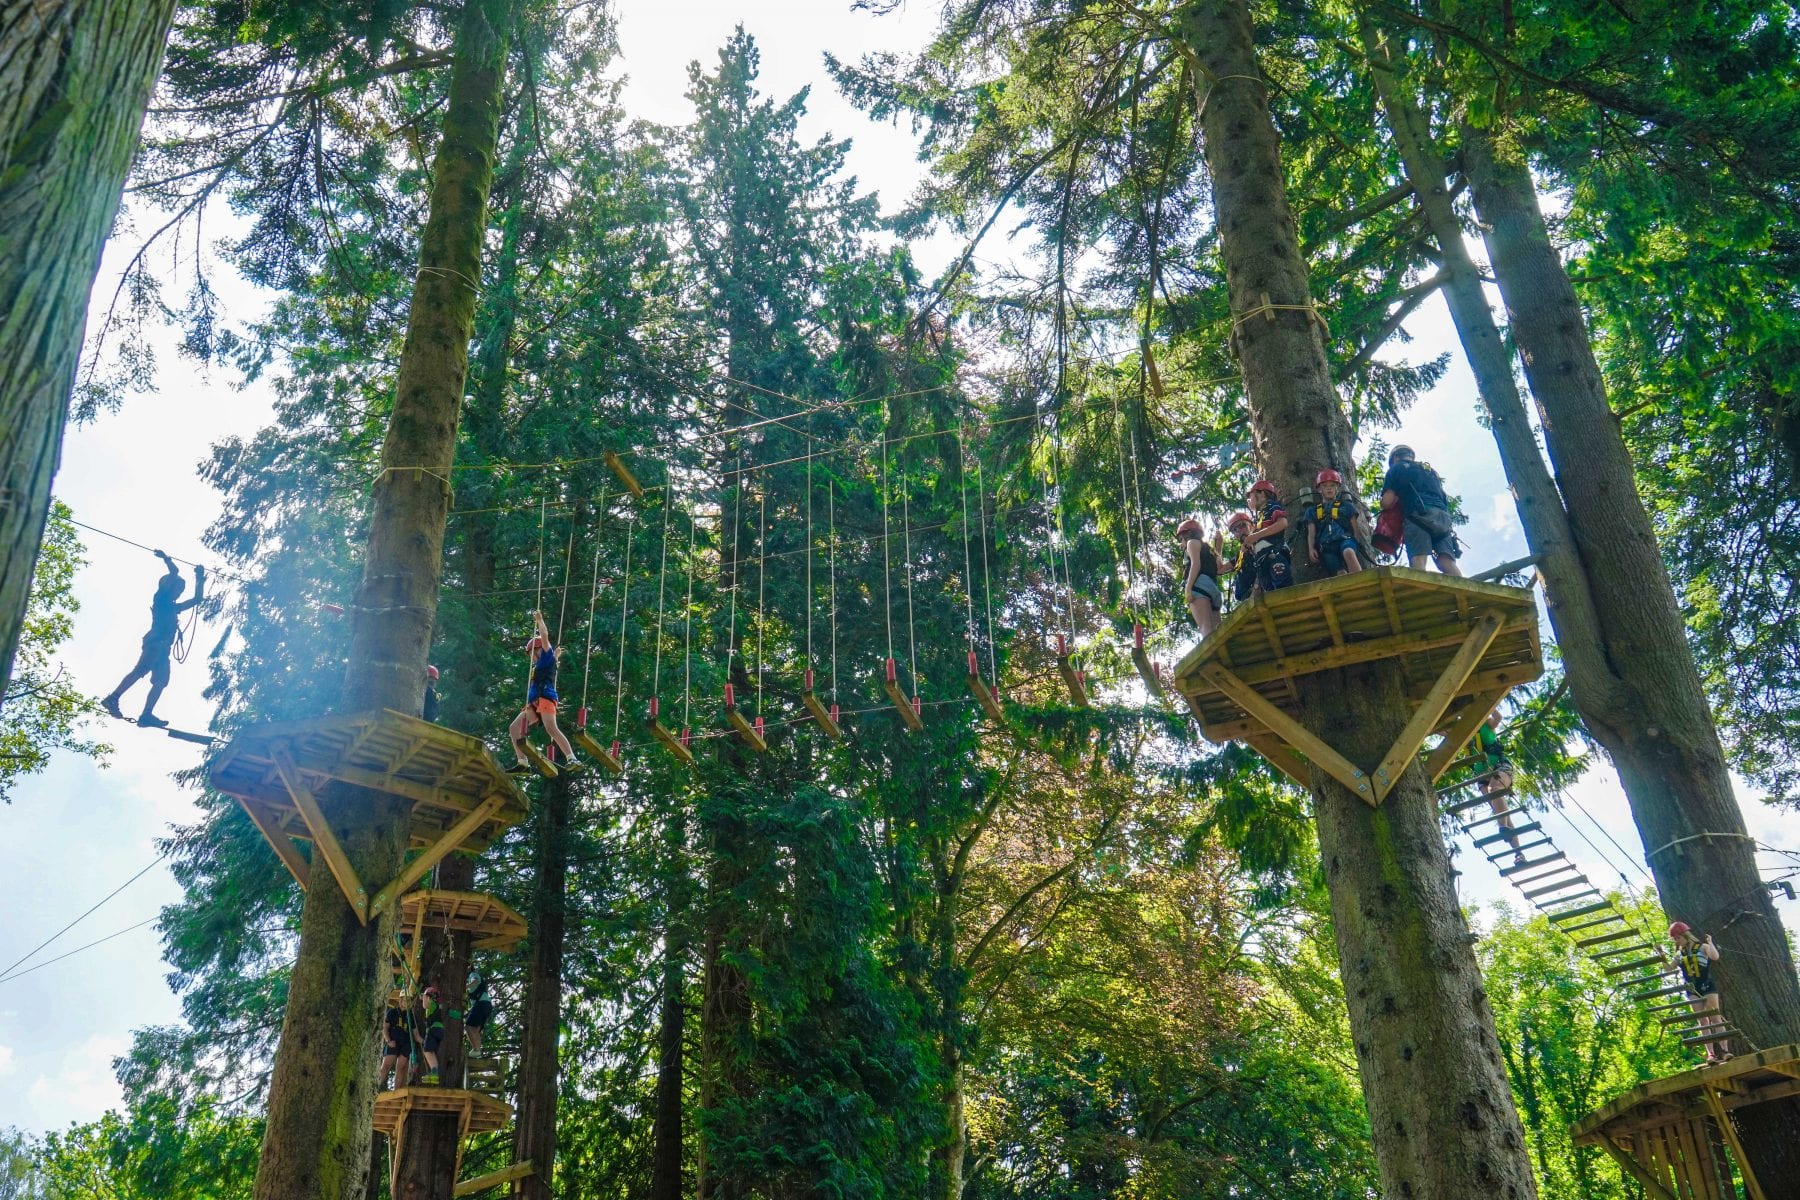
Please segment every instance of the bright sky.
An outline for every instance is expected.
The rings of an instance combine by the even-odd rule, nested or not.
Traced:
[[[0,983],[0,1123],[38,1132],[93,1118],[121,1100],[110,1061],[128,1049],[133,1028],[179,1020],[179,1003],[166,985],[154,926],[138,926],[180,895],[166,868],[159,864]],[[893,210],[909,195],[921,172],[909,130],[871,123],[837,95],[821,67],[824,51],[851,60],[872,49],[918,46],[934,27],[938,6],[917,3],[883,19],[851,11],[848,0],[768,0],[753,7],[727,0],[667,0],[619,6],[627,105],[634,114],[667,124],[687,121],[686,64],[697,58],[707,63],[740,20],[762,45],[764,92],[780,96],[813,86],[805,135],[854,138],[849,168]],[[79,758],[60,755],[45,774],[22,785],[1,817],[13,849],[0,876],[0,910],[12,914],[0,936],[0,969],[20,958],[157,858],[153,840],[194,815],[191,796],[171,776],[200,762],[201,748],[128,726],[106,728],[118,751],[104,771]],[[69,436],[55,490],[84,522],[181,557],[210,562],[199,537],[220,510],[215,495],[195,471],[216,439],[256,431],[270,417],[268,390],[235,391],[229,373],[204,374],[164,346],[156,392]],[[1526,554],[1490,436],[1474,422],[1474,384],[1457,358],[1447,379],[1409,415],[1402,436],[1441,469],[1473,518],[1465,567],[1474,571]],[[83,608],[64,660],[79,686],[95,696],[106,693],[135,658],[160,564],[144,550],[83,530],[89,563],[75,583]],[[1551,833],[1598,884],[1646,884],[1638,839],[1611,771],[1597,771],[1574,790],[1567,809],[1544,818]],[[179,727],[206,729],[204,656],[223,631],[213,626],[197,634],[195,655],[176,674],[158,711]],[[1406,324],[1415,341],[1401,352],[1418,361],[1455,346],[1448,315],[1435,300]],[[1507,895],[1499,880],[1478,857],[1461,855],[1465,901],[1484,904]],[[1766,842],[1800,851],[1800,833],[1761,805],[1745,804],[1752,833]],[[265,300],[243,284],[222,295],[227,311],[251,313]],[[954,243],[941,237],[920,249],[927,270],[943,265]],[[102,308],[122,262],[110,253],[95,302]],[[49,960],[120,930],[117,938],[54,963]],[[1800,905],[1783,908],[1789,927],[1800,929]],[[128,715],[142,699],[142,684],[125,700]]]

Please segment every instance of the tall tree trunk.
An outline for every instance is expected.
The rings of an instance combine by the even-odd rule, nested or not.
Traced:
[[[563,991],[563,964],[567,903],[568,834],[572,808],[572,781],[561,776],[545,784],[537,811],[533,895],[529,918],[532,956],[522,1004],[517,1106],[513,1143],[515,1161],[531,1161],[533,1173],[515,1184],[511,1194],[519,1200],[551,1200],[557,1140],[556,1116],[559,1093],[559,1046]]]
[[[1415,760],[1379,808],[1370,808],[1335,780],[1314,771],[1314,805],[1352,1031],[1385,1195],[1419,1200],[1464,1200],[1470,1196],[1534,1197],[1536,1190],[1468,929],[1455,898],[1430,780]],[[1319,468],[1352,465],[1352,434],[1330,381],[1323,342],[1305,307],[1312,301],[1283,182],[1278,141],[1255,56],[1248,0],[1197,0],[1183,9],[1178,33],[1202,69],[1200,120],[1232,310],[1241,314],[1269,302],[1300,307],[1242,323],[1236,338],[1263,471],[1290,493],[1303,489]],[[1296,679],[1304,721],[1330,730],[1339,749],[1368,769],[1377,762],[1408,719],[1409,707],[1397,666],[1380,662]]]
[[[1762,881],[1674,594],[1616,417],[1611,410],[1579,300],[1545,224],[1528,168],[1484,131],[1464,127],[1463,158],[1511,331],[1544,421],[1547,448],[1566,509],[1583,517],[1571,523],[1602,633],[1598,649],[1616,682],[1612,704],[1591,709],[1571,690],[1587,726],[1615,760],[1665,912],[1715,936],[1725,953],[1718,967],[1722,1005],[1731,1021],[1759,1047],[1800,1041],[1800,978],[1773,902]],[[1799,1100],[1748,1107],[1739,1120],[1750,1156],[1766,1188],[1777,1178],[1800,1193],[1800,1104]]]
[[[89,295],[139,137],[143,117],[162,59],[175,0],[93,0],[79,4],[46,4],[38,0],[0,0],[0,694],[6,690],[27,604],[81,348]]]
[[[668,899],[664,922],[664,957],[652,1158],[651,1200],[680,1200],[684,1193],[684,1097],[688,928],[690,902],[685,847],[685,815],[678,806],[665,826],[665,844],[670,855]]]
[[[420,711],[430,638],[437,605],[457,424],[464,388],[498,125],[505,54],[512,23],[512,0],[469,0],[457,30],[450,91],[393,407],[373,498],[369,538],[341,704],[344,711]],[[272,1080],[267,1123],[254,1192],[256,1200],[352,1200],[363,1192],[370,1163],[370,1125],[392,915],[366,926],[358,921],[321,856],[312,859],[299,943]],[[336,784],[319,797],[322,807],[362,879],[387,880],[397,872],[406,845],[409,803],[387,794]]]

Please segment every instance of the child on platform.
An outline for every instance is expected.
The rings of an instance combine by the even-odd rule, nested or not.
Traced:
[[[541,724],[556,749],[561,752],[565,770],[578,768],[570,742],[558,727],[556,715],[558,700],[556,681],[558,665],[556,648],[552,644],[542,611],[534,611],[534,634],[525,648],[532,664],[527,703],[510,725],[509,732],[518,762],[512,770],[516,774],[527,773],[532,769],[526,761],[525,740],[532,724]]]
[[[1710,934],[1698,938],[1686,922],[1676,921],[1669,926],[1668,933],[1674,945],[1677,963],[1691,998],[1701,1031],[1708,1034],[1715,1032],[1722,1023],[1717,986],[1712,973],[1712,964],[1719,960],[1720,954]],[[1732,1058],[1728,1041],[1722,1039],[1706,1043],[1707,1062],[1722,1062]]]
[[[384,1019],[384,1055],[381,1062],[378,1089],[388,1089],[390,1074],[394,1080],[391,1086],[397,1088],[409,1086],[412,1081],[411,1063],[413,1046],[406,1008],[397,1004],[388,1004]]]
[[[1319,471],[1315,481],[1318,497],[1305,511],[1309,559],[1314,566],[1321,566],[1328,576],[1340,572],[1353,573],[1363,569],[1357,549],[1359,535],[1366,541],[1368,537],[1366,516],[1358,502],[1342,495],[1342,477],[1338,471],[1329,468]]]
[[[1241,548],[1233,567],[1238,573],[1234,594],[1240,600],[1293,585],[1291,555],[1284,536],[1288,528],[1288,513],[1280,503],[1274,485],[1265,480],[1257,480],[1247,494],[1248,513],[1235,513],[1228,523]]]
[[[1176,531],[1178,542],[1182,545],[1185,563],[1184,596],[1196,626],[1203,638],[1217,628],[1222,610],[1222,593],[1219,580],[1220,570],[1218,547],[1207,545],[1198,521],[1190,518],[1181,522]]]

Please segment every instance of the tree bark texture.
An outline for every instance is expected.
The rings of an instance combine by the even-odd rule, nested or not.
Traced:
[[[23,621],[83,339],[88,299],[161,63],[174,0],[93,0],[80,4],[47,4],[37,0],[0,0],[0,694],[6,689]]]
[[[380,475],[373,489],[370,530],[340,708],[350,712],[388,708],[419,713],[439,588],[457,426],[465,383],[514,0],[469,0],[456,34],[449,96]],[[319,855],[309,873],[299,948],[271,1085],[268,1119],[254,1193],[256,1200],[349,1200],[362,1194],[370,1164],[370,1127],[392,913],[366,926],[360,923]],[[404,854],[409,804],[385,794],[334,784],[319,800],[365,885],[393,878]]]
[[[1800,978],[1771,897],[1762,881],[1672,587],[1590,341],[1585,315],[1544,220],[1528,167],[1484,131],[1465,127],[1462,157],[1515,344],[1543,417],[1546,445],[1566,509],[1583,517],[1571,522],[1602,633],[1598,649],[1615,682],[1612,704],[1590,710],[1572,686],[1571,693],[1590,732],[1613,755],[1664,909],[1672,917],[1714,935],[1724,952],[1717,969],[1723,1011],[1754,1045],[1764,1047],[1800,1041]],[[1740,1122],[1759,1175],[1784,1177],[1800,1189],[1800,1101],[1755,1107]]]
[[[537,807],[532,906],[529,913],[531,961],[522,1003],[517,1103],[513,1141],[515,1161],[531,1161],[533,1174],[513,1184],[512,1195],[519,1200],[551,1200],[557,1141],[558,1068],[563,990],[563,964],[567,909],[568,834],[572,807],[572,781],[562,776],[545,784]]]
[[[1312,789],[1349,1014],[1384,1194],[1414,1200],[1462,1200],[1476,1196],[1534,1198],[1535,1186],[1466,922],[1455,900],[1430,780],[1414,761],[1379,808],[1371,808],[1336,781],[1315,770]],[[1253,49],[1253,27],[1247,0],[1197,0],[1182,10],[1179,34],[1201,69],[1200,123],[1259,462],[1285,494],[1298,493],[1323,466],[1351,466],[1352,434],[1332,385],[1283,181],[1278,139]],[[1374,768],[1411,711],[1396,666],[1379,663],[1297,679],[1304,718],[1365,770]]]
[[[668,899],[664,919],[664,958],[652,1156],[651,1200],[681,1200],[684,1194],[684,1104],[686,1013],[688,973],[690,902],[685,848],[685,814],[678,809],[665,826],[665,844],[670,854]]]

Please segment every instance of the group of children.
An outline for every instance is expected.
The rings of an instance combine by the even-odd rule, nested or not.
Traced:
[[[389,1004],[384,1019],[384,1045],[378,1087],[385,1089],[390,1086],[439,1085],[439,1054],[445,1034],[446,1020],[459,1014],[444,1007],[438,988],[426,987],[421,995],[420,1018],[409,1004]],[[485,1030],[494,1015],[488,981],[479,971],[469,975],[466,1000],[467,1012],[460,1017],[472,1052],[480,1053]]]
[[[1329,575],[1362,570],[1359,545],[1368,544],[1388,554],[1404,550],[1411,566],[1421,569],[1430,558],[1445,575],[1458,575],[1461,549],[1454,532],[1441,477],[1429,464],[1419,462],[1413,448],[1403,445],[1394,447],[1383,483],[1381,520],[1372,529],[1365,508],[1343,493],[1343,475],[1330,467],[1317,473],[1314,496],[1300,511],[1309,562]],[[1239,601],[1295,583],[1289,535],[1290,517],[1274,484],[1259,478],[1246,494],[1246,510],[1235,513],[1225,522],[1239,550],[1228,562],[1224,555],[1224,534],[1216,532],[1209,546],[1198,520],[1186,519],[1177,527],[1176,537],[1183,547],[1185,566],[1184,597],[1202,637],[1216,629],[1223,610],[1222,574],[1235,573],[1234,595]]]

